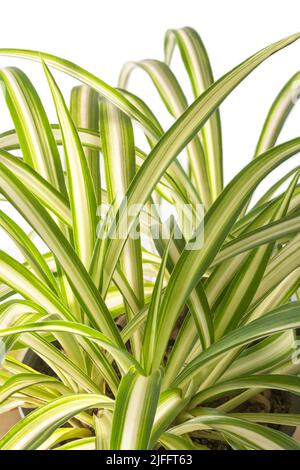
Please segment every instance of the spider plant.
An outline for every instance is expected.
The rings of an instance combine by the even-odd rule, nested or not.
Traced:
[[[21,261],[0,250],[0,337],[6,352],[0,372],[0,413],[19,407],[32,410],[0,440],[0,449],[206,449],[204,438],[225,442],[234,449],[300,449],[300,444],[286,434],[265,424],[300,426],[300,414],[237,412],[239,406],[265,390],[276,389],[300,395],[300,364],[295,358],[296,330],[300,325],[300,206],[299,165],[284,174],[255,203],[251,196],[273,170],[300,152],[300,137],[277,145],[278,136],[295,102],[295,89],[300,78],[297,72],[278,94],[266,118],[253,159],[224,188],[221,127],[218,108],[226,97],[262,62],[300,37],[298,33],[266,47],[215,81],[207,53],[198,33],[187,27],[165,33],[165,61],[145,60],[124,65],[116,89],[74,63],[49,54],[19,49],[0,49],[0,55],[37,61],[44,70],[54,102],[58,124],[50,123],[40,98],[29,78],[19,68],[7,67],[0,71],[1,86],[15,128],[0,135],[0,183],[1,201],[0,224],[22,255]],[[170,218],[170,238],[162,236],[166,224],[156,212],[154,216],[158,237],[150,231],[147,214],[154,203],[177,209],[191,208],[190,219],[200,205],[205,213],[200,225],[204,231],[204,244],[190,248],[193,238],[178,221]],[[146,100],[128,90],[128,79],[137,67],[151,79],[173,123],[166,131]],[[171,67],[174,49],[178,48],[195,99],[190,105]],[[54,68],[81,82],[71,92],[70,103],[66,102],[53,75]],[[15,352],[25,348],[33,351],[53,372],[47,374],[18,360]],[[183,165],[177,157],[184,151],[188,165]],[[145,138],[140,146],[135,144],[142,131]],[[106,215],[98,209],[105,204],[110,207]],[[122,228],[126,236],[112,236]]]

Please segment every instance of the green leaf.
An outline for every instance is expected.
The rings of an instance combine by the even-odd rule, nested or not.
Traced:
[[[122,92],[110,86],[99,78],[77,65],[69,61],[50,54],[42,53],[37,51],[33,51],[18,49],[6,49],[2,48],[0,51],[0,55],[18,57],[24,58],[40,62],[44,62],[47,66],[51,66],[61,71],[66,73],[93,88],[101,95],[106,98],[130,116],[140,122],[148,134],[154,138],[158,138],[160,130],[153,126],[153,122],[146,116],[127,99]]]
[[[35,89],[29,79],[21,70],[12,67],[8,67],[0,70],[0,78],[5,96],[6,101],[13,119],[18,136],[23,156],[25,162],[39,173],[44,178],[48,181],[66,197],[66,191],[64,177],[59,154],[48,119],[40,99]]]
[[[254,55],[217,81],[196,100],[171,127],[164,135],[151,152],[134,179],[127,194],[127,202],[130,207],[146,202],[151,193],[169,165],[202,127],[214,111],[228,95],[247,75],[272,54],[299,38],[299,35],[294,35],[270,46],[266,48]],[[108,250],[107,257],[107,263],[108,267],[104,286],[108,286],[114,270],[124,245],[124,240],[111,240]],[[137,208],[128,221],[128,230],[129,232],[139,212]],[[117,222],[116,229],[124,223],[124,216],[117,214],[116,218]]]
[[[0,404],[7,400],[10,396],[22,390],[37,384],[47,384],[48,388],[52,386],[57,389],[60,390],[60,389],[64,390],[64,387],[53,377],[48,376],[41,374],[19,374],[8,379],[0,388]]]
[[[31,266],[33,270],[43,282],[44,282],[53,290],[57,293],[58,287],[56,281],[49,267],[44,258],[34,244],[22,229],[18,225],[18,224],[2,211],[0,209],[0,225],[12,239],[13,239],[25,258]]]
[[[175,46],[177,43],[183,63],[189,76],[195,99],[199,96],[208,88],[213,84],[214,80],[210,62],[204,45],[198,33],[193,29],[185,26],[184,28],[168,30],[165,36],[165,59],[168,64],[170,63]],[[220,118],[218,108],[204,126],[202,132],[203,142],[212,194],[214,200],[219,195],[223,188],[222,140]]]
[[[43,64],[46,76],[51,90],[57,113],[61,130],[67,169],[69,194],[73,225],[73,233],[76,251],[78,255],[85,267],[89,267],[91,260],[96,237],[96,203],[92,180],[84,152],[75,126],[72,120],[62,95],[47,65]]]
[[[291,302],[276,309],[265,316],[252,322],[249,324],[229,333],[223,338],[212,345],[205,351],[201,353],[185,367],[174,382],[174,386],[181,386],[185,383],[188,383],[194,376],[198,374],[201,367],[216,359],[225,352],[232,350],[238,346],[245,345],[272,334],[299,327],[300,321],[300,303],[296,302]]]
[[[58,227],[43,207],[31,194],[28,190],[4,165],[0,163],[0,190],[18,210],[42,238],[58,261],[66,274],[75,294],[77,297],[85,312],[93,323],[97,325],[101,330],[116,341],[116,343],[123,346],[123,342],[106,306],[97,289],[74,250]],[[26,288],[30,293],[30,285]]]
[[[166,107],[172,116],[178,119],[188,106],[187,100],[175,76],[169,67],[165,63],[155,60],[148,60],[137,62],[128,62],[123,68],[120,75],[119,82],[120,86],[125,88],[130,75],[135,67],[141,68],[148,74],[160,95]],[[192,176],[195,186],[200,195],[202,201],[207,209],[211,204],[211,197],[204,155],[200,139],[196,136],[187,147],[187,152],[191,168]]]
[[[235,379],[217,384],[202,391],[195,395],[190,404],[191,406],[195,406],[205,402],[210,401],[227,393],[246,388],[251,388],[272,389],[283,390],[300,395],[300,378],[292,376],[271,374],[273,375],[270,375],[241,376]]]
[[[73,88],[71,92],[70,105],[70,114],[80,137],[79,128],[95,131],[99,131],[99,95],[90,87],[82,85]],[[101,188],[100,165],[100,156],[99,151],[87,148],[85,148],[84,151],[89,168],[93,184],[97,205],[101,204]]]
[[[206,241],[202,249],[197,251],[192,250],[183,252],[172,273],[164,296],[161,311],[161,321],[158,334],[159,341],[156,352],[157,361],[155,365],[160,364],[166,345],[169,336],[166,332],[170,334],[177,318],[189,294],[201,278],[219,250],[244,204],[259,182],[274,168],[300,150],[300,140],[295,140],[272,149],[246,166],[228,185],[205,216],[204,224],[206,237]],[[172,292],[178,292],[175,298]]]
[[[112,409],[113,405],[113,401],[106,396],[93,394],[76,394],[58,398],[34,411],[15,425],[10,430],[0,441],[0,450],[27,450],[36,449],[58,428],[65,423],[71,418],[81,412],[90,408],[105,408]]]
[[[244,446],[259,450],[300,450],[300,444],[284,434],[278,431],[244,420],[220,413],[213,410],[202,408],[197,417],[187,421],[171,429],[170,432],[179,435],[205,428],[210,428],[218,431],[224,433],[225,437],[230,437],[237,441]]]
[[[116,403],[113,418],[110,449],[116,450],[147,449],[148,447],[159,396],[160,389],[161,371],[156,371],[149,376],[142,375],[132,368],[123,378],[120,385],[116,399]]]

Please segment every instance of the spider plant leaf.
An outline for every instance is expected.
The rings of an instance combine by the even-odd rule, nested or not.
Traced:
[[[251,413],[230,413],[230,416],[252,422],[262,423],[277,424],[287,426],[299,426],[300,422],[300,415],[291,413],[287,414],[283,413],[255,413],[249,412]]]
[[[54,377],[47,376],[43,374],[35,374],[19,374],[15,376],[10,377],[0,388],[0,404],[7,400],[10,396],[24,389],[34,385],[41,384],[47,384],[48,387],[52,385],[59,390],[63,388],[61,383],[57,381]]]
[[[246,388],[274,389],[287,391],[290,393],[300,395],[300,378],[298,377],[286,375],[279,375],[273,374],[271,375],[265,375],[241,376],[232,380],[219,383],[200,392],[194,396],[190,404],[191,407],[198,406],[199,404],[208,402],[229,392],[229,393]]]
[[[55,223],[44,208],[31,194],[28,190],[4,165],[0,163],[0,189],[9,199],[11,203],[15,206],[28,222],[37,232],[48,246],[60,264],[66,274],[75,294],[83,308],[85,313],[90,317],[92,323],[97,324],[100,330],[107,332],[109,336],[115,340],[117,344],[123,345],[120,335],[101,296],[74,250]],[[26,288],[30,290],[30,286]]]
[[[48,312],[52,314],[57,314],[59,317],[70,320],[74,320],[73,315],[59,297],[32,273],[22,265],[0,249],[0,279],[11,287],[17,292],[24,296],[24,298],[37,302]],[[60,337],[58,339],[72,358],[80,364],[82,357],[81,352],[76,343],[68,337]]]
[[[106,181],[108,196],[108,202],[119,207],[135,174],[135,164],[134,141],[133,131],[131,122],[127,116],[113,105],[102,99],[100,102],[100,126],[102,145],[102,150],[104,158]],[[143,303],[142,277],[141,254],[140,238],[136,236],[134,240],[129,239],[126,244],[128,256],[125,255],[127,262],[123,267],[124,273],[137,296],[140,302]]]
[[[127,200],[128,206],[132,207],[136,204],[140,205],[146,202],[154,188],[170,164],[201,128],[209,118],[213,112],[238,84],[253,70],[262,62],[275,52],[299,38],[299,35],[296,34],[264,49],[248,59],[216,82],[199,97],[171,127],[160,140],[151,152],[134,179],[127,193]],[[111,240],[107,254],[107,265],[110,267],[106,269],[104,287],[109,284],[114,270],[124,245],[124,240]],[[137,208],[135,213],[128,220],[128,230],[129,232],[139,212]],[[117,214],[116,218],[117,222],[116,229],[124,223],[124,216]]]
[[[135,174],[135,166],[134,138],[132,125],[130,119],[121,111],[109,102],[102,99],[100,101],[100,127],[102,147],[102,152],[104,159],[105,174],[108,197],[108,202],[113,205],[119,207]],[[135,294],[141,306],[144,302],[143,277],[141,250],[141,244],[137,225],[134,232],[132,231],[125,245],[123,256],[120,261],[122,270],[131,288]],[[136,332],[132,339],[131,344],[134,352],[137,357],[140,353],[141,341],[139,332]],[[129,320],[133,317],[133,313],[127,303],[126,309]]]
[[[73,88],[71,92],[70,105],[70,114],[77,129],[80,128],[95,131],[99,131],[99,96],[92,87],[82,85]],[[88,164],[93,183],[95,197],[97,205],[101,204],[101,189],[100,166],[100,155],[98,151],[87,148],[85,148],[84,151]]]
[[[161,320],[158,333],[158,341],[156,353],[157,364],[161,359],[169,336],[166,332],[170,333],[187,297],[203,275],[222,245],[243,205],[247,202],[248,196],[262,179],[274,168],[300,150],[299,139],[295,140],[272,149],[258,159],[254,160],[239,173],[225,189],[206,215],[204,222],[206,241],[202,249],[197,251],[197,257],[194,250],[184,251],[172,273],[164,296],[161,308]],[[172,292],[179,292],[175,299]],[[222,224],[218,223],[221,219]]]
[[[66,224],[70,227],[72,226],[72,219],[68,200],[57,191],[44,179],[21,160],[0,149],[0,162],[13,172],[18,179],[24,182],[27,187],[32,193],[36,197],[41,201],[43,205],[49,209],[52,213],[56,215]]]
[[[160,437],[159,441],[162,446],[167,450],[209,450],[207,447],[199,445],[196,446],[187,439],[183,437],[179,436],[175,436],[175,435],[168,432],[166,432]]]
[[[74,391],[78,391],[78,386],[85,391],[95,393],[99,391],[98,387],[96,385],[82,368],[54,346],[48,341],[40,335],[33,332],[28,334],[23,334],[22,339],[24,346],[31,349],[57,374],[62,382],[67,386],[69,386],[73,389],[73,384],[77,384]],[[10,371],[11,366],[10,361],[7,366]]]
[[[91,435],[91,431],[86,428],[69,428],[68,427],[64,428],[56,429],[49,438],[42,443],[36,450],[47,450],[51,449],[61,443],[67,441],[75,439],[77,440],[71,442],[76,442],[82,438],[88,437]]]
[[[172,116],[177,119],[181,116],[188,106],[187,100],[175,76],[169,67],[165,63],[155,60],[147,60],[136,62],[130,62],[124,65],[119,78],[119,85],[124,89],[134,68],[138,67],[145,71],[151,79],[163,101],[166,107]],[[211,197],[204,155],[200,139],[196,136],[187,147],[187,152],[191,168],[192,176],[195,186],[199,193],[202,201],[207,209],[211,204]]]
[[[261,281],[273,251],[274,244],[270,243],[251,252],[242,267],[236,274],[234,279],[231,283],[227,293],[215,311],[215,331],[216,337],[221,337],[226,332],[228,327],[232,329],[237,326],[251,302]],[[291,198],[298,180],[298,172],[289,186],[283,199],[280,205],[272,218],[274,220],[280,220],[282,216],[286,215]]]
[[[148,449],[153,424],[158,402],[160,390],[161,372],[158,370],[148,376],[142,375],[133,368],[122,378],[117,395],[113,418],[110,448],[115,450]]]
[[[135,108],[139,110],[142,115],[147,116],[147,119],[152,122],[152,126],[156,129],[156,135],[150,135],[148,132],[144,132],[146,138],[150,146],[152,147],[156,144],[159,137],[163,135],[164,131],[159,121],[156,116],[147,104],[141,98],[136,95],[132,93],[127,89],[119,88],[121,92],[125,97]]]
[[[0,78],[8,106],[16,128],[24,161],[49,182],[65,196],[67,195],[66,190],[62,166],[59,154],[48,119],[40,99],[36,91],[28,77],[20,70],[12,67],[8,67],[0,70]]]
[[[210,345],[213,341],[214,335],[212,316],[206,296],[206,294],[200,282],[192,291],[187,302],[188,307],[191,313],[197,329],[198,334],[201,344],[204,349]],[[169,253],[167,263],[168,272],[171,273],[179,258],[184,248],[184,243],[183,238],[178,237],[178,239],[170,239],[169,246]],[[163,239],[155,240],[156,248],[162,257],[164,246],[165,248],[166,243]],[[177,224],[175,225],[174,218],[169,225],[178,236],[180,233],[180,229]],[[167,373],[163,379],[164,384],[168,384]],[[176,361],[177,367],[180,367],[181,361]]]
[[[146,373],[151,373],[153,357],[155,353],[155,347],[157,339],[157,328],[159,311],[162,298],[162,293],[164,277],[165,273],[169,250],[169,246],[167,246],[161,262],[160,268],[156,279],[148,311],[144,335],[143,334],[142,357],[142,363]]]
[[[248,323],[264,315],[269,311],[280,305],[288,302],[295,294],[300,284],[300,268],[290,270],[282,280],[276,283],[273,288],[269,289],[267,293],[247,312],[247,317],[245,323]]]
[[[81,412],[90,408],[101,408],[112,409],[114,402],[106,396],[94,394],[76,394],[60,397],[34,411],[15,425],[10,430],[0,441],[0,450],[28,450],[37,448],[58,428],[74,416]]]
[[[256,207],[262,205],[263,205],[270,200],[271,200],[274,195],[277,191],[291,176],[295,174],[296,171],[299,171],[299,167],[295,167],[297,168],[294,168],[277,181],[270,187],[268,191],[265,192],[263,196],[259,199],[255,205]]]
[[[233,349],[238,346],[245,345],[269,335],[295,328],[297,328],[299,324],[300,303],[296,302],[292,302],[275,309],[267,315],[235,330],[229,333],[224,337],[212,345],[206,350],[202,352],[192,361],[185,367],[174,382],[173,386],[181,386],[192,379],[194,375],[198,373],[201,366],[206,365],[211,361],[213,361],[225,352]]]
[[[198,194],[192,183],[179,162],[176,159],[167,170],[165,175],[162,178],[162,180],[167,179],[169,183],[177,194],[181,196],[184,201],[194,204],[198,204],[201,202]],[[79,128],[78,133],[83,147],[93,150],[101,150],[100,137],[99,133],[91,130]],[[9,150],[19,149],[19,142],[16,134],[14,130],[3,133],[0,136],[0,149]],[[62,141],[60,129],[57,128],[57,125],[53,124],[52,129],[57,145],[62,145]],[[146,160],[147,156],[142,150],[136,147],[136,152],[137,162]],[[153,146],[158,140],[156,139],[152,145]],[[160,136],[164,133],[161,130]],[[146,108],[146,113],[148,112]]]
[[[96,450],[109,450],[110,444],[110,439],[112,423],[112,413],[107,410],[99,410],[97,414],[98,415],[94,415],[94,426],[96,437]]]
[[[143,127],[148,134],[156,139],[159,138],[159,129],[153,126],[153,122],[148,120],[148,116],[146,116],[128,100],[126,98],[123,93],[115,88],[110,86],[99,78],[77,65],[69,61],[50,54],[42,53],[42,52],[18,49],[6,49],[0,48],[0,55],[7,56],[25,58],[39,62],[43,62],[47,65],[55,68],[69,75],[94,89],[102,96],[110,101],[126,113],[131,117],[140,122]]]
[[[49,287],[21,264],[9,255],[1,250],[0,253],[0,279],[26,298],[38,303],[44,310],[53,314],[57,314],[66,319],[73,319],[72,315],[63,303]]]
[[[299,443],[291,438],[280,432],[254,423],[227,415],[208,409],[202,409],[201,415],[191,419],[171,429],[170,432],[179,435],[205,428],[209,428],[214,429],[227,435],[234,440],[236,439],[245,446],[259,450],[295,450],[300,448]]]
[[[272,260],[267,267],[265,275],[254,297],[250,307],[252,308],[258,304],[261,300],[277,286],[289,275],[295,270],[300,267],[300,262],[299,258],[300,252],[300,248],[299,244],[300,240],[300,236],[298,233]]]
[[[47,65],[43,64],[45,72],[52,94],[62,134],[68,177],[68,185],[73,224],[73,233],[76,252],[86,268],[90,264],[96,237],[96,203],[92,179],[84,152],[75,126],[70,115],[63,97]]]
[[[80,323],[64,321],[59,320],[57,321],[49,321],[29,323],[8,328],[0,329],[0,337],[6,337],[12,335],[33,332],[42,332],[46,331],[70,333],[74,335],[78,335],[88,339],[95,343],[97,343],[111,354],[115,358],[116,362],[120,364],[124,372],[126,372],[134,365],[138,370],[142,370],[135,359],[127,351],[116,346],[104,335],[96,330],[90,327]],[[85,343],[83,343],[83,347],[85,347]]]
[[[254,345],[245,349],[225,372],[221,378],[222,382],[246,375],[257,373],[265,373],[290,358],[292,354],[295,338],[293,330],[278,335],[274,335],[265,339]]]
[[[54,450],[58,451],[63,450],[61,451],[70,450],[96,450],[96,446],[95,437],[87,437],[85,438],[77,439],[75,440],[62,445],[54,449]]]
[[[58,286],[54,277],[47,263],[44,258],[34,244],[26,234],[19,226],[18,224],[2,211],[0,209],[0,225],[16,244],[25,258],[31,266],[33,270],[40,279],[44,282],[55,292],[57,292]]]
[[[179,413],[181,409],[183,409],[187,402],[187,400],[183,398],[181,389],[170,389],[161,393],[158,404],[152,431],[150,443],[149,447],[152,448],[158,440],[160,440],[163,433],[174,420]]]
[[[184,28],[168,30],[165,36],[165,60],[167,64],[170,64],[175,44],[179,49],[183,63],[189,76],[195,99],[214,83],[214,80],[210,61],[204,45],[198,33],[193,29],[185,26]],[[217,109],[204,126],[202,130],[203,141],[211,188],[213,200],[217,198],[223,188],[222,140],[220,118],[218,109]]]
[[[300,72],[296,72],[280,91],[273,103],[269,111],[261,132],[255,152],[254,158],[265,152],[268,149],[274,146],[281,131],[288,117],[299,97],[299,92]]]
[[[292,216],[292,215],[276,221],[273,221],[254,230],[248,232],[223,245],[222,249],[220,251],[216,256],[211,266],[221,263],[228,259],[246,251],[250,250],[264,244],[294,235],[300,230],[300,217],[296,215]]]

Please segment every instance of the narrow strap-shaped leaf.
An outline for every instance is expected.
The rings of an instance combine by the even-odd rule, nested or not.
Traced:
[[[140,122],[147,133],[157,139],[159,136],[159,130],[154,126],[152,121],[137,108],[124,96],[122,92],[110,86],[102,80],[79,66],[69,61],[53,55],[34,51],[18,49],[2,49],[0,51],[0,55],[5,56],[21,57],[32,60],[46,63],[46,64],[66,73],[85,84],[93,88],[101,95],[106,98],[130,116]]]
[[[97,343],[111,354],[120,365],[123,370],[127,372],[131,366],[135,366],[139,371],[141,368],[137,362],[126,350],[116,347],[106,336],[94,329],[88,326],[86,326],[80,323],[63,321],[57,320],[59,321],[50,321],[30,323],[25,324],[3,329],[0,330],[0,337],[7,337],[15,334],[19,334],[31,332],[47,331],[52,332],[63,332],[70,333],[74,335],[78,335],[89,339],[93,342]],[[85,347],[85,343],[83,343],[83,348]]]
[[[160,397],[158,404],[152,431],[151,435],[150,448],[154,446],[163,433],[179,414],[186,404],[187,400],[183,398],[181,389],[170,389],[163,392]]]
[[[96,437],[96,450],[109,450],[110,446],[110,440],[112,421],[112,413],[107,410],[99,410],[97,414],[94,417],[94,425]]]
[[[13,221],[10,217],[0,210],[0,225],[6,232],[14,241],[22,253],[25,258],[39,277],[44,282],[52,289],[56,292],[58,287],[55,279],[49,267],[44,258],[34,244],[26,234],[19,226],[16,222]]]
[[[93,393],[97,393],[99,389],[83,369],[69,357],[46,339],[37,333],[22,334],[22,341],[23,345],[33,351],[51,368],[64,384],[73,390],[78,392],[78,387],[82,390]],[[12,366],[11,361],[14,360],[10,358],[7,365],[7,358],[6,363],[7,368],[15,373],[16,369],[15,362]],[[29,318],[24,324],[30,322]],[[17,366],[17,372],[21,372],[20,371]]]
[[[194,325],[190,325],[188,335],[190,339],[190,332],[194,332],[197,340],[199,339],[203,350],[213,342],[214,335],[212,317],[207,298],[201,283],[199,283],[192,291],[188,300],[187,303],[189,309],[196,327],[196,331]],[[181,341],[184,341],[179,332],[179,337],[176,341],[168,360],[163,380],[163,387],[168,387],[172,378],[176,376],[176,371],[180,371],[181,365],[185,358],[184,353],[184,349],[181,345]],[[169,273],[171,273],[179,258],[184,248],[184,241],[181,239],[170,239],[170,245],[167,266]],[[163,239],[155,241],[156,248],[161,255],[165,243]],[[179,227],[174,228],[178,234]],[[190,342],[192,348],[195,340]],[[179,353],[180,359],[177,356]]]
[[[58,451],[63,450],[61,451],[70,450],[96,450],[96,441],[95,437],[87,437],[85,438],[77,439],[70,442],[68,442],[54,449],[54,450]]]
[[[299,93],[298,93],[300,77],[300,72],[297,72],[284,86],[279,92],[270,109],[267,116],[261,132],[255,152],[255,158],[270,148],[274,146],[281,131],[291,111],[299,98]]]
[[[118,449],[123,450],[134,450],[147,449],[149,445],[149,441],[159,398],[160,389],[161,371],[156,371],[147,377],[132,369],[123,377],[118,392],[113,417],[112,430],[110,448],[114,450]]]
[[[295,140],[272,149],[258,159],[254,160],[239,173],[225,189],[205,216],[204,225],[206,241],[203,247],[197,253],[193,250],[184,250],[171,275],[163,300],[161,310],[161,322],[159,326],[159,338],[160,344],[157,345],[157,365],[162,358],[166,345],[166,331],[170,332],[188,296],[208,267],[223,243],[240,211],[259,182],[274,168],[300,150],[300,139]],[[175,300],[173,295],[174,291],[178,293]],[[160,335],[163,330],[165,335]]]
[[[278,335],[274,335],[263,340],[256,344],[245,349],[227,370],[222,375],[222,382],[246,375],[257,373],[264,373],[272,369],[286,360],[290,358],[293,351],[293,347],[295,339],[294,333],[292,330]]]
[[[107,101],[101,99],[100,104],[100,127],[102,146],[102,151],[104,159],[106,182],[109,203],[119,207],[135,174],[135,163],[134,138],[132,125],[130,119],[123,112]],[[140,236],[137,232],[138,226],[136,231],[129,236],[124,249],[124,257],[120,260],[123,272],[128,281],[131,288],[142,306],[144,302],[143,279]],[[141,341],[139,333],[137,331],[132,340],[132,344],[133,350],[138,357],[140,353]],[[132,318],[133,313],[127,304],[127,312],[129,320]],[[122,236],[120,233],[116,236]]]
[[[55,430],[65,423],[71,418],[77,414],[89,408],[106,408],[111,409],[113,406],[113,401],[106,396],[93,394],[76,394],[59,398],[31,413],[26,417],[10,429],[10,430],[0,441],[0,450],[26,450],[35,449],[41,445]]]
[[[191,441],[183,437],[174,435],[174,434],[167,432],[166,432],[160,437],[159,441],[166,450],[181,450],[179,451],[186,450],[209,450],[207,447],[193,444]]]
[[[299,257],[300,253],[300,248],[299,244],[300,240],[300,234],[298,234],[292,238],[288,244],[278,252],[277,256],[274,256],[268,266],[264,277],[249,308],[251,309],[255,306],[273,289],[277,286],[289,275],[296,269],[300,267],[300,261]]]
[[[26,186],[50,211],[56,215],[65,223],[70,227],[72,226],[72,219],[68,199],[62,196],[59,192],[37,173],[33,170],[20,159],[11,155],[3,150],[0,150],[0,162],[13,172],[18,179],[23,182]]]
[[[72,120],[63,97],[48,67],[44,64],[45,73],[49,83],[56,109],[61,129],[67,168],[69,194],[73,225],[73,232],[75,247],[79,257],[85,266],[88,267],[90,263],[96,238],[96,205],[95,194],[93,190],[93,183],[84,152],[75,126]]]
[[[262,279],[273,250],[274,242],[259,248],[250,253],[242,267],[236,274],[234,280],[232,281],[228,290],[215,312],[215,328],[216,336],[219,337],[225,333],[227,329],[236,327],[245,314],[246,309],[248,308]],[[282,216],[285,216],[291,199],[298,180],[298,172],[290,184],[282,201],[272,218],[274,220],[280,220]]]
[[[300,167],[296,167],[291,170],[287,173],[281,178],[272,185],[257,202],[255,205],[256,207],[262,205],[270,200],[281,186],[297,171],[299,171]]]
[[[174,190],[184,198],[182,199],[190,203],[197,204],[201,202],[196,190],[185,172],[179,162],[176,159],[167,170],[162,179],[166,178]],[[82,145],[86,148],[101,151],[100,136],[98,132],[93,131],[80,128],[78,131]],[[16,134],[14,130],[3,133],[0,136],[0,148],[6,150],[19,149],[19,142]],[[52,128],[57,145],[61,145],[62,143],[61,132],[57,125],[53,124]],[[146,159],[147,155],[140,149],[136,147],[136,156],[143,161]],[[157,138],[154,143],[153,145],[157,142]],[[159,134],[162,135],[163,131]]]
[[[134,204],[141,204],[146,202],[157,183],[170,164],[187,144],[202,127],[214,111],[235,87],[254,69],[262,62],[275,52],[299,38],[299,35],[296,34],[264,49],[248,59],[216,82],[197,99],[171,127],[160,140],[151,152],[133,181],[127,193],[127,202],[130,207],[134,207]],[[124,245],[124,240],[111,240],[108,250],[107,257],[107,263],[109,267],[106,272],[106,278],[105,285],[109,284],[114,270]],[[136,211],[128,221],[128,230],[129,232],[139,212],[137,209]],[[116,219],[118,222],[116,228],[123,225],[125,218],[117,214]]]
[[[296,414],[288,413],[290,414],[280,413],[255,413],[249,412],[251,413],[231,413],[230,416],[241,419],[246,420],[253,422],[264,423],[274,424],[288,426],[300,426],[300,414]]]
[[[67,308],[65,305],[49,287],[21,264],[9,255],[0,250],[0,279],[16,291],[26,298],[38,303],[44,310],[51,313],[60,315],[62,318],[70,320],[74,319],[71,312]]]
[[[18,210],[42,238],[58,261],[66,274],[75,294],[83,308],[85,312],[93,323],[97,324],[102,331],[115,340],[117,344],[123,345],[120,335],[101,296],[74,250],[42,205],[31,194],[27,189],[4,165],[0,163],[0,191],[4,193],[10,201]]]
[[[259,450],[300,450],[300,444],[296,441],[282,433],[273,429],[262,426],[242,419],[219,413],[214,410],[207,409],[203,409],[197,417],[187,421],[171,429],[170,432],[179,435],[205,428],[211,428],[223,433],[227,436],[232,438],[244,446]]]
[[[120,75],[119,82],[120,86],[125,88],[130,75],[135,67],[140,67],[148,74],[160,95],[164,103],[171,115],[177,118],[187,109],[188,103],[184,94],[175,76],[169,67],[165,63],[155,60],[148,59],[138,62],[128,62],[123,68]],[[205,158],[200,140],[197,135],[187,147],[187,152],[196,189],[197,189],[204,204],[208,208],[211,204],[211,197],[208,177],[205,162]]]
[[[271,222],[257,229],[248,232],[223,245],[222,249],[220,251],[216,256],[211,266],[213,266],[241,253],[266,243],[283,238],[283,239],[299,232],[300,226],[300,217],[296,215],[283,218],[279,220]]]
[[[260,319],[255,320],[249,324],[229,333],[223,338],[212,345],[207,350],[202,352],[192,361],[185,367],[174,382],[174,386],[181,386],[185,383],[189,382],[199,371],[201,367],[216,359],[223,353],[233,349],[238,346],[249,344],[251,342],[275,333],[296,328],[300,325],[300,302],[291,302],[276,309]]]
[[[85,86],[77,86],[72,89],[70,101],[70,113],[74,123],[78,129],[79,128],[87,129],[97,131],[99,130],[99,96],[92,87]],[[100,155],[98,151],[86,148],[84,151],[88,164],[93,182],[95,197],[97,204],[101,204],[101,190],[100,167]]]
[[[11,67],[0,69],[0,78],[5,90],[5,97],[16,128],[24,160],[28,164],[47,180],[66,197],[66,190],[63,172],[59,154],[48,119],[40,99],[36,91],[28,77],[21,70]]]
[[[146,372],[151,373],[152,367],[153,356],[155,353],[155,347],[157,339],[157,329],[159,314],[159,310],[162,298],[162,291],[164,278],[168,256],[169,250],[169,246],[167,246],[161,262],[160,268],[155,282],[150,303],[148,310],[147,319],[143,339],[142,356],[142,360],[143,366]]]
[[[242,376],[235,379],[217,384],[202,391],[195,395],[189,406],[192,407],[224,395],[227,393],[246,388],[272,389],[283,390],[300,395],[300,377],[273,374],[271,375],[264,375]]]
[[[203,43],[197,32],[194,29],[187,27],[175,30],[168,30],[165,36],[165,61],[169,64],[171,60],[175,44],[179,47],[180,54],[191,82],[192,87],[195,99],[199,96],[214,82],[212,70],[207,52]],[[204,148],[206,155],[206,159],[209,171],[209,175],[213,199],[215,199],[223,189],[222,141],[219,111],[217,109],[215,112],[203,127],[202,132]]]
[[[43,374],[29,374],[18,374],[8,379],[0,388],[0,405],[8,398],[12,395],[26,388],[39,384],[47,384],[48,387],[52,385],[59,389],[60,388],[64,391],[64,386],[53,377],[47,376]]]
[[[71,442],[77,442],[77,440],[81,441],[82,439],[91,435],[91,431],[86,428],[71,428],[67,427],[65,428],[60,428],[55,430],[51,436],[47,439],[39,446],[38,446],[37,450],[48,450],[58,445],[59,443],[76,439],[76,441]]]

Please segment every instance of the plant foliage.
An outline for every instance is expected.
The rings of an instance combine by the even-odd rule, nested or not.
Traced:
[[[207,52],[197,32],[188,27],[166,32],[164,61],[148,60],[125,64],[116,89],[77,65],[50,54],[16,49],[0,49],[0,55],[38,61],[45,71],[59,123],[51,123],[36,90],[29,78],[18,68],[8,67],[0,71],[2,88],[15,128],[0,135],[0,188],[1,198],[0,225],[15,245],[21,257],[16,259],[2,249],[0,253],[0,337],[6,352],[0,372],[0,414],[18,407],[30,410],[0,441],[0,449],[207,449],[205,438],[238,449],[300,449],[300,444],[269,424],[299,426],[300,414],[241,412],[241,405],[266,390],[281,390],[300,396],[300,363],[295,358],[296,332],[300,324],[300,202],[299,165],[278,179],[255,204],[251,197],[262,181],[276,168],[300,152],[300,137],[277,145],[278,136],[295,102],[294,89],[300,74],[295,74],[279,93],[266,118],[253,159],[224,187],[220,103],[262,62],[300,37],[296,34],[264,48],[215,81]],[[151,236],[147,211],[155,203],[184,209],[189,204],[192,216],[201,203],[204,209],[204,246],[188,249],[193,236],[172,218],[169,241],[163,236],[164,222],[154,213],[159,236]],[[138,67],[150,78],[173,122],[166,131],[145,100],[128,90],[129,78]],[[174,49],[178,48],[195,101],[190,104],[170,65]],[[81,82],[71,92],[70,105],[65,99],[53,74],[56,68]],[[17,360],[19,351],[29,348],[41,360],[38,367]],[[108,214],[99,213],[99,204],[111,205]],[[125,237],[112,237],[113,232],[125,227]],[[141,146],[135,145],[141,128],[145,138]],[[186,156],[186,167],[177,158],[183,150]],[[126,201],[131,214],[122,210]],[[181,230],[183,238],[174,237]]]

